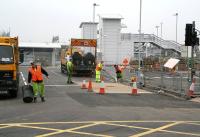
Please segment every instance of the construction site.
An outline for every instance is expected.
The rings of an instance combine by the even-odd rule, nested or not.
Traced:
[[[163,22],[158,26],[154,27],[157,33],[149,33],[148,28],[143,29],[147,22],[142,22],[142,0],[139,0],[139,30],[130,32],[125,30],[133,26],[126,26],[130,21],[129,15],[117,8],[122,14],[112,14],[108,10],[104,10],[109,13],[99,12],[95,13],[95,8],[100,5],[96,3],[92,3],[93,13],[92,21],[85,16],[81,16],[82,21],[77,21],[78,15],[70,12],[70,17],[64,25],[70,35],[63,41],[57,33],[40,26],[42,22],[31,25],[41,33],[47,31],[49,41],[45,42],[27,39],[34,31],[27,34],[20,32],[0,30],[0,136],[19,137],[45,137],[52,136],[59,137],[63,136],[86,137],[94,136],[103,137],[167,137],[171,136],[180,137],[200,136],[200,74],[199,21],[194,19],[184,24],[184,30],[178,31],[177,27],[178,23],[178,11],[173,15],[176,20],[176,39],[165,39],[162,26]],[[72,1],[72,6],[67,9],[63,7],[56,2],[51,1],[52,6],[37,6],[32,2],[34,12],[39,11],[59,22],[61,15],[50,12],[47,7],[56,8],[58,12],[68,10],[74,6]],[[54,28],[61,36],[66,30],[59,28],[62,22]],[[177,33],[184,33],[184,42],[177,40]],[[87,8],[82,9],[75,3],[76,7],[76,12],[86,12]],[[34,37],[39,38],[41,35],[37,32]],[[77,33],[76,35],[69,31],[72,30]],[[124,4],[120,2],[120,8]],[[113,4],[107,4],[114,8]],[[72,24],[73,19],[77,22]],[[21,2],[28,4],[32,3]]]

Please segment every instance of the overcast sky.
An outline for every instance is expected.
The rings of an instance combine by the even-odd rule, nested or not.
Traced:
[[[96,7],[96,14],[121,14],[124,18],[122,21],[122,23],[127,25],[127,28],[123,29],[122,32],[134,33],[138,33],[139,23],[139,4],[140,0],[0,0],[1,5],[0,12],[0,31],[5,30],[11,30],[11,35],[14,36],[18,35],[21,41],[28,42],[50,42],[53,36],[58,35],[60,36],[60,41],[65,42],[72,38],[80,38],[81,36],[80,30],[79,26],[81,22],[92,21],[93,9],[93,2],[98,4],[101,6]],[[178,42],[184,43],[185,27],[185,23],[192,23],[192,21],[196,21],[196,28],[200,28],[200,0],[142,0],[142,33],[152,33],[156,34],[156,30],[155,26],[160,26],[161,21],[163,24],[163,38],[169,40],[176,40],[176,18],[173,14],[178,13]],[[98,17],[96,15],[96,21],[98,21]],[[160,35],[160,27],[159,29],[159,37]]]

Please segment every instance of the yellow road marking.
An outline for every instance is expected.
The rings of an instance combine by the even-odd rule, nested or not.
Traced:
[[[196,123],[188,122],[185,124],[188,124],[200,126],[200,123]]]
[[[183,122],[173,122],[175,123],[171,123],[164,126],[159,127],[159,128],[152,129],[148,131],[144,132],[131,136],[129,137],[139,137],[149,134],[160,131],[161,130],[174,126],[179,124]]]
[[[135,128],[147,130],[151,130],[154,128],[150,128],[135,126],[131,126],[118,124],[108,123],[104,123],[107,125],[119,126],[124,127],[131,128]],[[160,130],[161,132],[165,132],[178,134],[187,135],[200,136],[200,134],[198,134],[183,132],[174,131],[166,130]],[[196,124],[199,125],[200,125],[200,124]],[[193,124],[192,122],[191,124]]]
[[[66,132],[70,132],[74,130],[80,129],[93,126],[100,124],[98,123],[91,123],[93,124],[89,124],[82,126],[77,127],[64,130],[60,130],[56,132],[46,134],[35,136],[38,137],[45,137],[58,134]]]
[[[200,123],[200,121],[138,121],[134,120],[136,121],[132,120],[133,121],[129,120],[131,121],[85,121],[69,122],[43,122],[27,123],[8,123],[0,124],[0,126],[3,125],[3,126],[6,125],[18,124],[29,125],[33,125],[37,124],[35,125],[40,124],[38,125],[43,124],[76,124],[79,123],[77,124],[85,123],[83,124],[88,123],[99,123],[97,122],[105,123],[109,122],[114,123],[120,123],[118,122],[123,123],[166,123],[177,122],[181,122],[185,123],[189,122],[194,123],[192,122],[196,123]]]
[[[105,123],[105,125],[109,125],[118,126],[130,128],[134,128],[147,130],[151,130],[153,128],[148,128],[136,126],[131,126],[118,124],[109,123]]]
[[[34,126],[22,125],[15,125],[18,127],[30,128],[37,129],[47,130],[54,131],[61,131],[63,130],[51,128],[39,127]]]
[[[5,125],[7,126],[0,127],[0,129],[8,128],[9,127],[14,127],[11,125]]]
[[[114,137],[112,136],[99,134],[96,134],[84,132],[72,131],[67,131],[70,133],[74,133],[84,135],[89,135],[103,137]]]
[[[1,129],[12,127],[18,127],[31,128],[45,130],[51,131],[55,131],[55,132],[42,135],[38,135],[37,137],[44,137],[58,134],[67,132],[70,133],[81,134],[86,135],[90,135],[104,137],[112,137],[107,135],[89,133],[85,132],[74,131],[74,130],[78,130],[80,129],[89,127],[101,124],[125,127],[130,128],[136,128],[141,129],[148,130],[148,131],[140,133],[136,135],[131,136],[134,137],[138,136],[136,137],[142,136],[156,132],[160,132],[158,131],[164,132],[177,134],[188,135],[196,136],[200,136],[200,134],[184,132],[165,130],[167,128],[180,124],[188,124],[200,126],[200,121],[83,121],[81,122],[47,122],[29,123],[16,123],[0,124],[1,127],[0,128]],[[63,129],[47,128],[43,127],[31,126],[32,125],[44,125],[46,124],[88,124],[86,125],[80,126],[73,128],[62,130]],[[122,123],[168,123],[170,124],[153,129],[155,128],[149,128],[136,126],[132,126],[120,124],[118,124],[119,122]]]
[[[196,136],[200,136],[200,134],[190,133],[186,132],[182,132],[181,130],[181,132],[177,131],[163,130],[161,130],[159,131],[165,132],[177,134],[188,135]]]
[[[54,132],[46,134],[35,136],[36,137],[45,137],[54,135],[64,133],[63,131],[56,131],[58,132]]]
[[[97,122],[99,123],[94,123],[86,125],[73,128],[68,129],[66,130],[70,131],[76,130],[89,127],[101,124],[102,123]]]

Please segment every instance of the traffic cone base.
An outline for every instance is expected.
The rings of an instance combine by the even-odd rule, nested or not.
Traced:
[[[137,86],[136,81],[134,81],[132,85],[131,95],[138,95]]]
[[[88,84],[88,92],[92,92],[93,91],[92,86],[92,81],[90,80]]]
[[[99,94],[105,94],[105,92],[104,81],[101,81],[100,85]]]
[[[190,86],[188,91],[187,94],[189,97],[195,97],[194,93],[195,85],[195,79],[193,77],[192,84]]]
[[[132,94],[136,95],[137,93],[137,89],[132,88],[134,89],[132,89]]]
[[[100,88],[99,93],[100,94],[105,94],[105,89],[104,88]]]

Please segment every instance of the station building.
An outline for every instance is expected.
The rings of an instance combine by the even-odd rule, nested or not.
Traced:
[[[42,65],[47,66],[54,66],[60,64],[60,51],[61,45],[64,45],[64,43],[40,43],[24,42],[20,42],[19,45],[20,55],[20,59],[21,65],[29,65],[29,62],[32,61],[37,61],[41,62]]]

